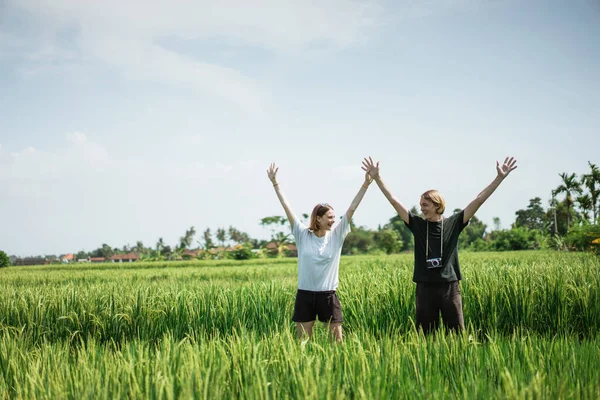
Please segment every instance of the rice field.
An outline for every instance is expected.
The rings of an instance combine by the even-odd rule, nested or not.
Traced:
[[[298,341],[291,318],[296,287],[296,260],[209,261],[15,267],[0,269],[0,398],[79,399],[189,399],[220,398],[268,399],[279,398],[325,399],[356,398],[499,399],[600,398],[600,258],[584,253],[535,252],[463,253],[460,260],[464,278],[461,285],[467,331],[464,335],[439,334],[425,338],[414,331],[414,288],[411,255],[342,257],[338,293],[344,311],[344,344],[334,345],[323,326],[317,323],[312,341]]]

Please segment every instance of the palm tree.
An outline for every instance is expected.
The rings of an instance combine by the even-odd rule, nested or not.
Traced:
[[[223,247],[224,247],[226,239],[226,232],[224,228],[217,228],[216,233],[216,237],[219,242],[220,242],[222,248]]]
[[[135,246],[132,249],[132,251],[141,255],[145,253],[145,249],[142,241],[137,241]]]
[[[556,206],[557,208],[556,199],[556,190],[552,190],[552,195],[551,204],[553,212],[553,216],[554,234],[555,236],[558,235],[557,213]]]
[[[156,253],[161,254],[163,249],[164,249],[165,245],[165,243],[162,237],[157,241],[155,249],[156,249]]]
[[[282,256],[283,256],[287,247],[287,245],[291,243],[291,242],[290,238],[291,234],[285,234],[282,232],[278,232],[272,237],[271,241],[276,245],[277,251],[277,255],[281,257]]]
[[[184,236],[180,238],[180,243],[179,248],[183,249],[187,249],[192,243],[194,235],[195,237],[196,231],[194,226],[192,226],[188,231],[187,229]]]
[[[215,246],[214,245],[212,239],[212,234],[209,227],[203,233],[204,245],[204,249],[207,250]]]
[[[581,188],[579,183],[576,178],[575,172],[569,175],[566,173],[562,173],[558,175],[562,178],[562,184],[558,186],[555,190],[555,194],[565,193],[565,200],[567,208],[567,230],[570,226],[570,210],[574,203],[572,193],[581,193]]]
[[[584,174],[582,177],[581,183],[588,189],[590,197],[591,203],[591,209],[593,213],[593,223],[596,223],[598,216],[598,203],[600,195],[600,169],[594,164],[588,161],[591,170],[589,174]]]
[[[577,197],[576,200],[582,213],[583,217],[586,221],[589,221],[589,212],[592,208],[592,200],[589,194],[585,194]]]

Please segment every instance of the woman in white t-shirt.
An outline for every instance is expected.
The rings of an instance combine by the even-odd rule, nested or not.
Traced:
[[[305,226],[294,214],[276,179],[278,170],[273,162],[267,171],[268,176],[283,207],[291,226],[298,250],[298,290],[295,303],[293,319],[296,323],[299,338],[306,334],[310,339],[316,318],[328,325],[331,333],[337,342],[342,340],[342,314],[341,307],[336,291],[338,284],[338,276],[341,251],[344,239],[350,231],[350,221],[372,180],[368,173],[365,174],[364,182],[344,215],[336,225],[334,208],[325,203],[316,204],[312,212],[309,227]],[[367,171],[367,167],[364,162],[362,169]]]

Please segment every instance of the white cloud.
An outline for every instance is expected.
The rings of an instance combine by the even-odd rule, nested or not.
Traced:
[[[77,64],[76,55],[87,61],[96,60],[116,69],[129,79],[163,82],[188,86],[200,92],[223,98],[251,114],[260,114],[268,101],[268,95],[252,78],[240,70],[191,58],[166,49],[157,44],[161,39],[176,39],[190,42],[224,40],[253,45],[279,52],[297,52],[315,45],[337,48],[343,48],[363,41],[366,33],[375,24],[380,10],[375,1],[340,0],[300,2],[291,0],[223,1],[147,1],[135,0],[124,2],[117,1],[65,0],[42,1],[36,0],[20,0],[13,3],[13,7],[26,10],[36,18],[36,22],[45,27],[37,49],[30,56],[30,60],[39,60],[47,67],[49,61],[53,68],[63,60]],[[55,45],[56,37],[66,29],[77,36],[77,51],[68,51]],[[38,69],[30,66],[28,71],[37,73]]]
[[[87,136],[84,134],[80,132],[73,132],[71,133],[67,133],[66,136],[69,141],[75,144],[83,144],[83,143],[87,142]]]

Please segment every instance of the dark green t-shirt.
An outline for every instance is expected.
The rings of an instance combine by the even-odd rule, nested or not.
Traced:
[[[442,226],[442,222],[429,222],[425,219],[419,216],[409,213],[409,223],[405,225],[413,232],[415,248],[414,249],[414,267],[413,282],[420,282],[441,283],[461,280],[461,276],[458,255],[458,239],[461,232],[469,223],[463,224],[464,210],[447,218],[443,218],[443,256],[441,253],[440,239]],[[427,225],[429,225],[429,246],[428,259],[442,257],[442,268],[428,269],[426,263],[426,251]]]

